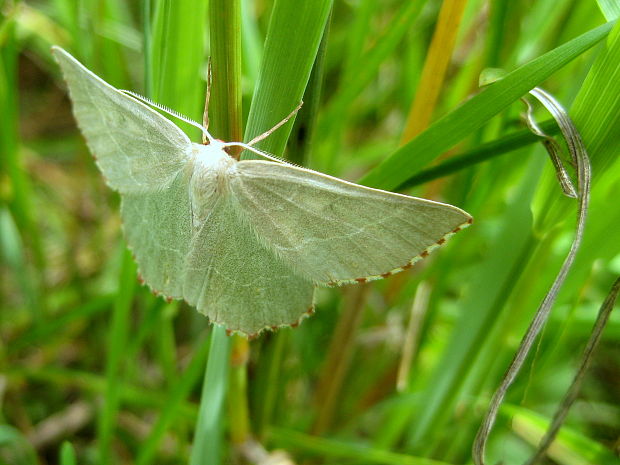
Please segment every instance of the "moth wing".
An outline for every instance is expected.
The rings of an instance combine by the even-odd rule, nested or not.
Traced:
[[[319,284],[337,284],[381,278],[408,267],[444,241],[446,237],[471,223],[471,217],[465,212],[450,205],[361,186],[303,168],[268,161],[246,160],[236,164],[236,175],[231,178],[231,188],[242,210],[261,239],[300,274]]]
[[[110,187],[122,193],[151,191],[163,189],[170,184],[184,165],[191,150],[191,143],[188,137],[173,123],[139,101],[121,92],[108,84],[90,71],[63,49],[55,46],[52,51],[61,68],[68,86],[75,116],[78,124],[86,139],[87,143]]]
[[[223,196],[217,199],[210,213],[192,240],[183,279],[184,283],[183,296],[190,303],[216,323],[224,325],[227,329],[253,335],[265,328],[294,325],[306,314],[312,311],[313,305],[314,284],[308,279],[294,272],[286,262],[258,240],[255,233],[230,197]]]
[[[121,196],[121,215],[125,237],[138,265],[140,275],[153,291],[172,298],[183,298],[183,277],[193,232],[192,227],[189,185],[192,173],[191,164],[178,173],[166,189],[149,192],[132,192]]]

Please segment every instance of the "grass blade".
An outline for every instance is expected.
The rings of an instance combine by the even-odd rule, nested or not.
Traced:
[[[0,105],[3,115],[0,125],[0,172],[7,175],[10,194],[6,200],[13,220],[19,231],[21,241],[33,256],[33,270],[28,269],[23,279],[30,285],[30,293],[23,296],[28,299],[33,321],[37,324],[41,324],[45,316],[45,301],[41,298],[43,277],[34,270],[43,271],[46,267],[42,243],[37,224],[35,220],[34,197],[30,181],[27,175],[19,148],[18,67],[18,45],[15,33],[16,28],[15,17],[19,12],[16,5],[7,15],[3,21],[0,36]],[[26,277],[29,273],[30,279]]]
[[[306,88],[332,4],[332,0],[318,0],[310,2],[300,2],[293,0],[276,0],[270,21],[259,76],[253,96],[244,137],[245,140],[250,140],[273,127],[285,117],[299,104]],[[259,148],[275,155],[282,155],[294,121],[289,122],[265,140],[258,144]]]
[[[160,442],[166,430],[176,418],[181,415],[182,411],[180,408],[182,402],[188,395],[199,379],[206,362],[209,351],[209,346],[206,341],[196,347],[192,360],[186,368],[184,374],[177,380],[173,383],[167,396],[165,404],[159,413],[159,417],[153,426],[151,432],[142,444],[140,450],[136,463],[138,465],[145,465],[153,462],[156,456]]]
[[[130,252],[123,247],[121,266],[118,276],[118,289],[114,304],[108,339],[106,366],[106,380],[105,401],[99,417],[98,426],[98,443],[99,463],[105,464],[113,462],[112,444],[120,402],[120,396],[119,381],[123,364],[123,356],[128,342],[130,313],[136,281],[136,268]]]
[[[313,455],[317,455],[323,458],[327,457],[347,460],[362,461],[360,463],[392,465],[396,464],[403,465],[448,465],[447,462],[395,453],[377,448],[372,448],[362,444],[348,443],[343,441],[308,435],[280,428],[274,428],[270,430],[270,435],[278,445],[302,450]]]
[[[607,21],[617,20],[620,16],[620,4],[615,0],[596,0]]]
[[[211,132],[215,137],[228,141],[241,141],[242,134],[241,85],[241,6],[239,0],[226,1],[218,0],[212,0],[209,9],[210,36],[212,69],[212,84],[210,106],[210,114],[214,115],[210,119],[212,126]]]
[[[155,3],[154,14],[154,23],[152,29],[151,51],[153,99],[157,102],[170,107],[196,121],[201,121],[204,104],[205,86],[203,70],[205,59],[205,26],[208,1],[204,0],[159,0]],[[176,123],[195,141],[199,141],[200,133],[198,129],[177,120]]]
[[[230,350],[230,340],[223,327],[214,325],[212,333],[202,390],[200,408],[194,435],[194,441],[192,447],[190,465],[208,465],[221,463],[220,450],[222,427],[222,410],[227,384]]]
[[[398,186],[435,158],[478,129],[490,119],[559,69],[603,39],[611,29],[614,23],[606,23],[570,41],[518,68],[503,79],[482,90],[479,94],[439,120],[413,140],[394,153],[361,179],[360,183],[373,187],[385,189],[392,189]]]
[[[399,186],[397,190],[403,190],[415,186],[421,185],[436,179],[456,173],[466,168],[501,155],[505,155],[515,151],[526,146],[539,142],[539,137],[534,135],[528,128],[505,136],[500,139],[482,144],[464,153],[450,157],[449,159],[429,168],[420,171]],[[553,120],[540,123],[540,128],[550,135],[555,134],[560,130]]]
[[[468,0],[444,0],[442,4],[434,34],[426,57],[416,95],[408,115],[401,141],[405,144],[427,127],[432,118],[433,114],[440,92],[443,87],[445,77],[455,44],[460,22]]]
[[[240,1],[212,0],[209,6],[209,15],[213,84],[210,105],[214,115],[210,119],[221,137],[231,140],[238,140],[241,133],[241,58]],[[195,430],[190,461],[190,465],[207,465],[221,463],[220,450],[223,418],[222,411],[228,382],[231,344],[231,338],[227,337],[224,328],[213,324],[209,356],[206,367],[201,396],[200,408]],[[239,386],[235,386],[235,394],[246,398],[247,392],[238,392]]]
[[[77,461],[75,453],[75,450],[70,442],[66,441],[61,445],[60,458],[60,465],[77,465]]]
[[[606,172],[611,164],[615,162],[620,151],[620,140],[617,129],[620,128],[620,65],[620,22],[617,22],[608,37],[600,54],[593,65],[576,98],[571,110],[571,115],[579,129],[588,150],[592,155],[594,182],[597,174]]]

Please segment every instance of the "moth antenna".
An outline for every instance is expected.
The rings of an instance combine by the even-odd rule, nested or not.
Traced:
[[[120,92],[135,98],[174,117],[183,121],[191,125],[200,129],[210,142],[214,140],[208,131],[199,123],[164,105],[158,103],[146,97],[136,93],[132,91],[120,89]]]

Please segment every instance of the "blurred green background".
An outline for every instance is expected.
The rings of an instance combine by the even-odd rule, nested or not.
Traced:
[[[530,456],[571,380],[598,309],[620,269],[620,49],[619,2],[612,0],[416,0],[272,0],[79,0],[0,1],[0,234],[2,257],[0,333],[0,464],[170,464],[267,463],[255,457],[280,448],[297,464],[470,464],[472,441],[489,400],[569,248],[575,224],[576,201],[563,197],[544,149],[522,125],[520,96],[540,84],[565,105],[584,139],[593,165],[592,196],[584,243],[540,339],[500,411],[487,456],[490,463],[521,464]],[[215,137],[255,136],[272,126],[304,99],[305,104],[295,121],[262,142],[261,148],[314,169],[364,184],[451,203],[471,212],[476,222],[411,270],[372,285],[318,290],[316,314],[296,328],[266,334],[251,342],[226,336],[186,304],[159,300],[139,285],[121,233],[118,195],[106,187],[76,127],[60,73],[49,52],[52,43],[64,47],[110,84],[141,93],[194,119],[201,121],[209,56],[213,57],[212,126]],[[620,420],[620,316],[614,312],[578,399],[549,455],[548,464],[618,464]],[[490,66],[513,73],[481,93],[477,76]],[[463,156],[466,162],[451,167],[445,163]],[[538,121],[551,118],[537,106]],[[424,170],[436,164],[444,168],[434,174]],[[196,129],[180,124],[197,141]]]

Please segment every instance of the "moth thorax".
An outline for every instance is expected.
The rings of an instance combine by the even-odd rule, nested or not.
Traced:
[[[214,143],[207,146],[193,143],[194,164],[189,187],[190,193],[190,201],[192,205],[193,221],[194,227],[202,224],[208,216],[214,203],[220,198],[229,194],[229,181],[231,168],[238,162],[225,152],[221,143]]]
[[[236,162],[224,149],[223,143],[219,141],[213,141],[210,145],[192,144],[192,151],[197,167],[199,166],[207,170],[220,171],[225,171]]]

